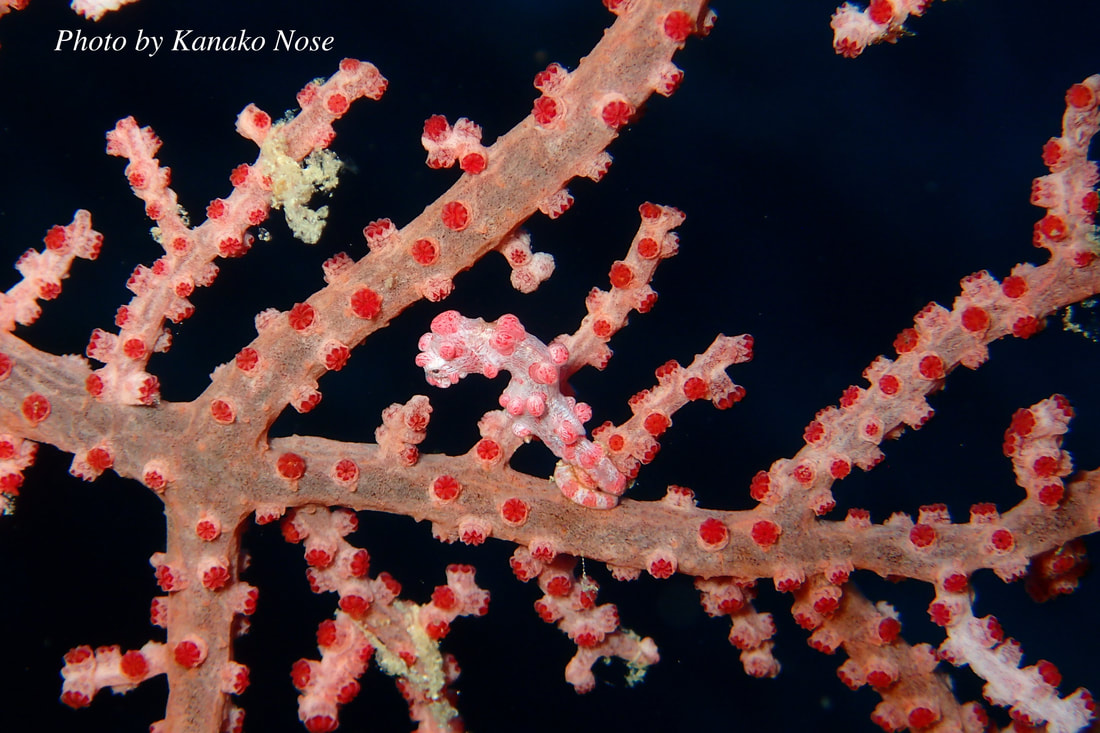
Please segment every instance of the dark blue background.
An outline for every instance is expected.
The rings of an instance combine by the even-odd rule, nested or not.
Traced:
[[[491,319],[510,310],[545,339],[576,327],[590,286],[605,286],[609,264],[626,250],[643,200],[685,209],[681,255],[661,266],[654,283],[662,300],[611,342],[617,354],[605,373],[581,373],[573,383],[601,420],[625,418],[628,395],[652,383],[652,369],[670,357],[686,362],[719,332],[754,334],[758,357],[732,374],[749,392],[743,404],[724,414],[696,404],[678,414],[657,460],[642,472],[635,496],[655,499],[669,482],[690,486],[708,507],[747,508],[751,474],[799,448],[803,426],[843,391],[929,300],[951,301],[960,277],[985,267],[1002,278],[1016,261],[1042,258],[1031,246],[1030,181],[1042,172],[1040,146],[1059,131],[1065,88],[1100,69],[1096,38],[1100,7],[1088,0],[940,2],[912,26],[918,35],[848,62],[830,51],[830,2],[756,3],[716,0],[717,29],[676,57],[687,78],[672,100],[656,98],[610,149],[616,161],[604,183],[575,183],[576,207],[556,223],[537,216],[529,223],[536,249],[555,254],[558,273],[533,296],[512,292],[503,260],[491,257],[458,279],[455,295],[442,305],[420,304],[356,352],[345,370],[322,381],[323,403],[311,415],[281,417],[274,431],[371,441],[382,407],[419,392],[435,404],[427,450],[462,452],[476,439],[476,418],[495,405],[496,387],[470,382],[441,396],[412,363],[416,338],[444,306]],[[181,203],[199,217],[210,199],[228,194],[228,171],[255,156],[254,146],[232,132],[236,113],[250,101],[279,116],[306,80],[331,74],[344,55],[373,60],[392,83],[381,103],[359,102],[340,124],[334,149],[349,164],[322,243],[309,249],[272,222],[273,241],[223,266],[216,286],[195,296],[196,317],[173,329],[175,348],[150,362],[168,400],[190,400],[206,386],[208,373],[253,337],[253,314],[266,307],[288,308],[322,285],[320,263],[338,250],[363,255],[362,225],[384,215],[403,225],[444,190],[456,174],[426,169],[418,138],[429,114],[472,117],[490,142],[527,114],[536,93],[529,82],[550,60],[574,67],[611,19],[598,0],[552,2],[169,2],[144,0],[93,26],[55,0],[34,0],[28,10],[0,18],[0,246],[9,261],[83,206],[106,239],[99,261],[78,263],[62,295],[23,336],[54,353],[82,353],[91,329],[110,325],[132,268],[159,256],[142,209],[125,184],[122,161],[103,155],[103,134],[126,114],[157,130]],[[446,644],[463,666],[460,704],[470,730],[877,730],[868,718],[877,696],[847,691],[834,676],[839,661],[810,651],[789,617],[789,599],[764,588],[758,606],[777,615],[778,680],[749,680],[725,638],[728,627],[703,615],[688,578],[606,585],[602,599],[618,603],[624,624],[658,640],[663,658],[640,689],[624,689],[620,667],[601,671],[596,691],[578,698],[561,678],[573,646],[530,611],[537,592],[510,578],[507,546],[444,547],[409,519],[363,515],[358,541],[419,600],[425,600],[450,561],[473,562],[494,598],[488,618],[458,622]],[[80,643],[139,646],[149,638],[148,602],[156,592],[147,556],[164,548],[160,502],[141,486],[106,477],[91,485],[67,477],[68,457],[43,447],[14,518],[0,520],[0,730],[142,731],[163,714],[164,684],[148,684],[125,698],[102,696],[89,710],[74,712],[58,704],[60,655]],[[882,466],[837,485],[838,517],[850,506],[868,507],[875,519],[945,501],[961,521],[975,501],[996,501],[1003,510],[1022,498],[999,443],[1012,411],[1058,391],[1069,395],[1080,413],[1067,444],[1083,469],[1099,463],[1100,395],[1095,384],[1096,345],[1052,326],[1036,339],[994,345],[991,363],[974,373],[956,372],[932,402],[939,415],[923,430],[887,447]],[[315,655],[314,630],[333,602],[307,593],[300,554],[269,528],[248,530],[254,562],[246,577],[262,590],[253,632],[240,643],[240,660],[252,667],[253,686],[243,698],[248,731],[301,731],[288,672],[295,658]],[[996,613],[1033,662],[1042,656],[1061,666],[1066,692],[1082,684],[1098,692],[1095,577],[1077,594],[1037,608],[1022,590],[984,573],[976,577],[979,613]],[[266,34],[280,28],[335,38],[335,53],[53,53],[59,28],[128,36],[194,27],[197,34]],[[342,730],[406,730],[405,707],[389,680],[371,670],[360,698],[344,713]],[[925,619],[930,587],[856,575],[870,597],[896,603],[911,642],[942,640]],[[552,461],[534,448],[516,458],[532,472],[547,474]],[[964,698],[978,696],[973,676],[957,674]]]

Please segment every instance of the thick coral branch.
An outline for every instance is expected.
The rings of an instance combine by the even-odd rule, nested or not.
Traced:
[[[606,148],[653,93],[671,94],[680,76],[670,60],[691,34],[707,32],[711,21],[701,0],[670,0],[666,2],[628,3],[616,8],[620,16],[576,69],[549,86],[541,74],[535,86],[551,88],[535,105],[534,112],[485,150],[486,166],[474,168],[400,231],[388,219],[375,222],[366,229],[371,253],[354,263],[347,258],[325,272],[328,285],[285,314],[261,314],[257,321],[259,336],[234,361],[219,368],[200,402],[233,401],[235,395],[248,394],[248,400],[235,411],[239,420],[249,419],[252,431],[264,431],[281,409],[303,390],[316,392],[317,378],[332,367],[327,358],[333,348],[351,349],[418,299],[440,301],[452,292],[454,277],[496,248],[536,211],[546,207],[571,179],[607,168]]]

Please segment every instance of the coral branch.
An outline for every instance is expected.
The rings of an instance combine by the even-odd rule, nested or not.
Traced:
[[[91,227],[91,216],[88,211],[78,210],[74,215],[73,221],[65,227],[55,226],[50,229],[43,240],[46,246],[42,251],[27,250],[14,265],[23,277],[18,283],[0,296],[0,329],[11,332],[16,324],[29,325],[35,322],[42,312],[36,300],[54,300],[60,293],[62,280],[67,278],[74,258],[94,259],[98,256],[102,243],[102,235]]]
[[[1059,136],[1036,140],[1059,105],[1043,95],[1088,72],[1092,7],[1020,5],[1033,22],[1004,42],[1008,5],[996,15],[957,3],[925,20],[938,38],[874,56],[876,81],[927,62],[903,83],[867,82],[866,66],[833,60],[900,38],[931,3],[884,0],[837,9],[834,44],[794,44],[797,10],[745,6],[706,44],[717,18],[702,0],[617,0],[504,13],[460,4],[274,4],[263,12],[199,1],[174,8],[141,5],[103,25],[65,29],[47,4],[3,21],[6,99],[27,101],[0,109],[5,237],[15,256],[56,217],[77,214],[16,263],[22,279],[0,298],[0,504],[7,670],[28,677],[0,703],[0,728],[129,727],[119,709],[157,733],[394,726],[376,670],[392,677],[420,731],[571,728],[709,729],[732,714],[747,729],[981,731],[995,727],[1079,731],[1094,719],[1092,647],[1087,549],[1100,525],[1100,478],[1089,430],[1097,415],[1091,344],[1044,328],[1063,307],[1085,335],[1100,286],[1098,170],[1088,151],[1100,126],[1100,75],[1069,86]],[[841,656],[821,682],[811,679],[778,609],[786,607],[815,652]],[[1029,202],[1043,210],[1032,228],[1014,186],[1035,174],[1013,164],[1015,148],[1042,151]],[[939,23],[967,35],[998,73],[957,74],[961,54]],[[882,700],[864,705],[857,722],[840,718],[839,687],[868,688]],[[152,256],[133,236],[129,184],[153,224]],[[333,76],[307,82],[282,120],[245,99],[268,102],[326,69]],[[354,101],[384,94],[389,118],[365,120]],[[986,267],[963,279],[949,307],[926,301],[956,288],[944,275]],[[1057,30],[1052,44],[1033,34],[1039,8]],[[259,151],[237,167],[221,139]],[[636,685],[658,660],[650,694],[607,688]],[[615,236],[638,210],[640,223],[627,248]],[[1045,603],[1043,623],[1021,616],[1030,598]],[[63,650],[61,700],[58,706],[52,647]],[[895,332],[894,350],[851,377]],[[93,702],[101,690],[130,694],[120,706]],[[394,89],[373,65],[350,58],[366,54],[385,61]],[[1029,238],[1046,262],[1020,265]],[[302,575],[279,536],[302,549]],[[789,399],[826,402],[812,417]],[[796,133],[812,108],[815,136]],[[655,195],[691,210],[642,202]],[[186,31],[206,11],[208,31]],[[0,0],[0,16],[26,3]]]

